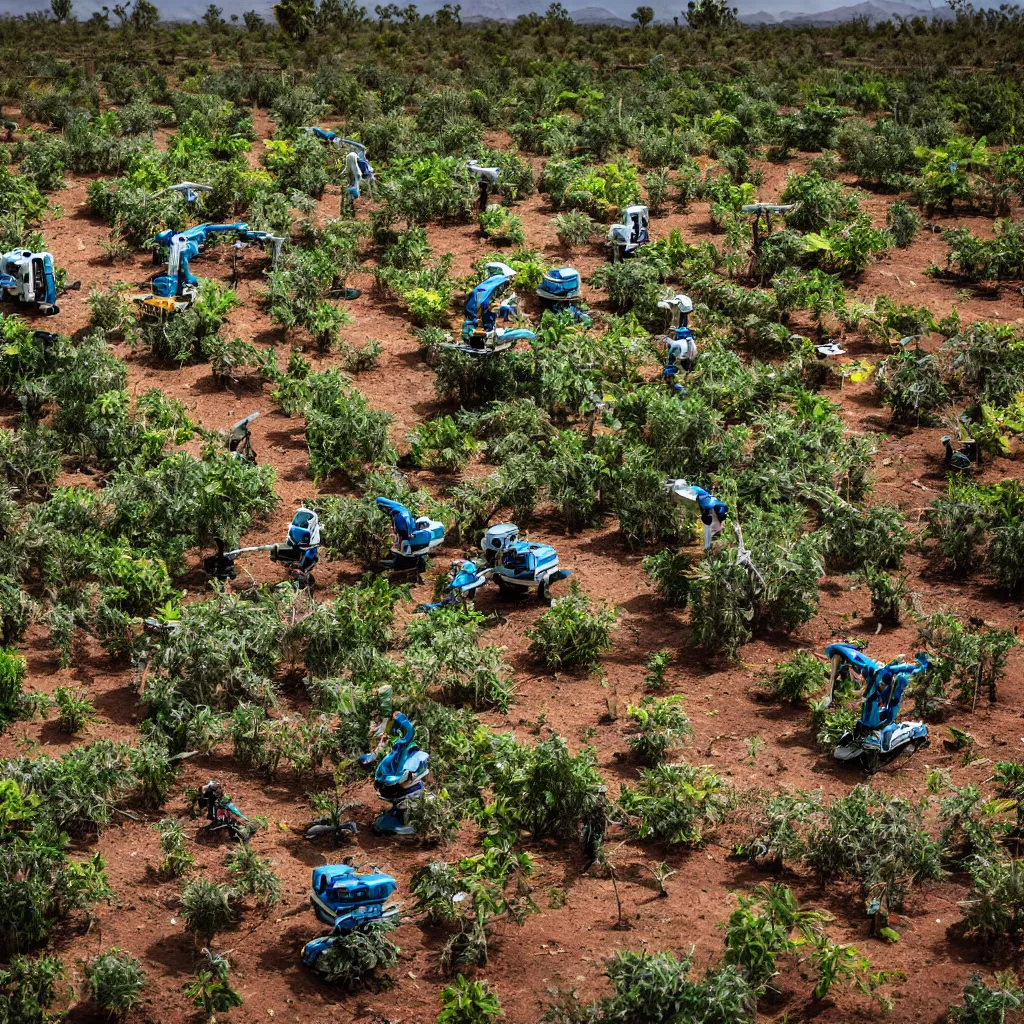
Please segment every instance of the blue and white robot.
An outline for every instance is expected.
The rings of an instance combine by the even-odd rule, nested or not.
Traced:
[[[318,921],[332,928],[330,933],[312,940],[303,946],[302,959],[305,965],[317,971],[321,956],[329,949],[355,932],[371,927],[374,922],[397,918],[399,911],[396,905],[385,906],[397,887],[396,880],[390,875],[376,871],[360,875],[349,864],[323,866],[313,869],[310,902]]]
[[[688,483],[684,478],[666,480],[666,491],[672,500],[686,508],[696,511],[703,525],[704,531],[704,550],[710,549],[714,539],[722,530],[728,514],[728,507],[704,488]]]
[[[864,679],[865,689],[860,718],[853,730],[843,735],[834,751],[834,758],[843,763],[859,763],[871,774],[903,753],[911,754],[929,743],[927,726],[922,722],[901,722],[897,720],[905,690],[911,679],[928,671],[931,666],[927,655],[919,652],[913,662],[894,661],[884,664],[870,658],[852,645],[839,643],[828,646],[824,652],[832,665],[828,692],[821,706],[827,709],[833,702],[838,684],[853,673]]]
[[[608,233],[608,238],[612,251],[612,262],[617,263],[635,254],[638,249],[649,241],[649,208],[642,205],[632,205],[623,209],[621,222],[610,226]]]
[[[550,545],[519,540],[519,527],[510,522],[488,528],[482,541],[483,561],[457,560],[451,563],[450,576],[440,602],[419,606],[418,611],[430,611],[467,600],[491,578],[503,594],[519,594],[534,590],[540,600],[548,600],[551,585],[569,577],[572,571],[560,567],[557,551]]]
[[[390,516],[392,527],[392,544],[390,556],[381,563],[384,568],[401,570],[412,569],[422,571],[426,566],[427,556],[443,543],[445,536],[445,525],[426,516],[415,517],[406,506],[394,500],[378,496],[375,504]]]
[[[223,540],[216,540],[217,552],[203,560],[204,571],[212,578],[225,582],[237,577],[236,559],[243,554],[268,551],[272,561],[282,563],[293,577],[297,586],[311,587],[313,583],[312,570],[318,562],[318,550],[322,539],[317,513],[301,506],[293,517],[284,543],[253,546],[226,551]]]
[[[574,267],[560,267],[545,272],[541,285],[536,289],[536,295],[541,301],[543,308],[557,313],[568,312],[575,322],[587,328],[592,327],[593,319],[579,306],[582,302],[581,281],[579,272]]]
[[[379,741],[374,751],[361,755],[357,762],[366,768],[375,765],[374,786],[381,798],[391,804],[390,809],[382,813],[374,822],[373,831],[381,835],[413,835],[415,830],[406,820],[407,809],[422,798],[424,790],[423,781],[429,773],[429,754],[414,743],[414,727],[408,716],[396,711],[379,729]]]
[[[448,341],[442,347],[456,349],[470,355],[490,355],[510,349],[522,340],[532,341],[537,335],[527,328],[505,326],[518,312],[518,299],[511,287],[516,272],[504,263],[495,261],[486,264],[487,278],[471,290],[466,302],[460,342]]]

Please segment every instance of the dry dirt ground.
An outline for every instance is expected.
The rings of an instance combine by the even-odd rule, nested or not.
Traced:
[[[748,644],[737,661],[704,663],[687,647],[686,615],[665,607],[640,569],[643,553],[625,549],[612,522],[580,536],[566,536],[555,515],[541,515],[530,537],[553,542],[585,592],[621,609],[614,647],[593,675],[545,675],[529,657],[524,634],[541,610],[534,602],[502,606],[487,589],[477,606],[502,615],[487,641],[505,645],[518,690],[510,715],[484,714],[487,724],[526,739],[538,718],[576,745],[592,742],[612,791],[635,776],[616,714],[643,694],[644,661],[652,650],[670,648],[675,657],[666,692],[684,694],[695,734],[687,756],[721,771],[738,789],[820,789],[838,796],[862,780],[817,751],[807,712],[760,703],[751,692],[759,671],[801,648],[820,652],[836,635],[869,638],[871,655],[885,659],[914,650],[914,627],[876,630],[867,590],[843,575],[822,579],[820,613],[791,637]],[[486,970],[512,1024],[535,1024],[553,986],[600,992],[602,961],[617,949],[692,951],[697,971],[721,956],[723,923],[734,905],[733,894],[766,878],[730,855],[734,836],[728,826],[701,850],[678,852],[609,840],[628,929],[616,929],[616,901],[610,880],[580,874],[578,851],[548,843],[530,846],[538,865],[534,896],[542,912],[498,934]],[[235,930],[220,936],[245,1004],[229,1016],[237,1022],[434,1022],[442,983],[432,956],[443,937],[410,919],[395,934],[402,951],[392,990],[345,996],[301,967],[302,944],[320,931],[306,903],[311,868],[337,856],[329,845],[310,844],[294,829],[308,819],[308,785],[283,776],[272,784],[239,772],[229,756],[187,760],[163,814],[183,817],[201,872],[224,881],[226,844],[210,839],[186,814],[184,791],[216,776],[246,813],[270,821],[253,843],[283,879],[283,900],[267,914],[249,911]],[[178,917],[179,883],[158,881],[159,845],[150,821],[119,818],[99,839],[115,898],[61,932],[53,948],[80,976],[81,961],[115,944],[141,958],[148,977],[144,1001],[130,1019],[174,1024],[194,1016],[181,993],[197,954]],[[871,938],[858,893],[796,874],[785,877],[802,900],[835,914],[834,937],[856,943],[879,967],[904,972],[892,988],[894,1021],[939,1021],[973,969],[987,974],[1013,963],[985,961],[977,945],[957,938],[958,903],[967,891],[962,877],[920,887],[897,923],[903,939],[892,947]],[[270,522],[244,539],[252,544],[279,540],[298,503],[319,493],[308,471],[302,419],[281,416],[264,389],[216,387],[205,364],[168,369],[126,349],[132,389],[157,387],[184,402],[205,427],[222,428],[258,409],[253,438],[261,459],[277,469],[281,506]],[[944,485],[939,428],[895,429],[869,381],[830,391],[850,429],[877,441],[874,500],[898,503],[913,524]],[[379,364],[356,379],[372,403],[394,414],[397,443],[419,421],[437,413],[431,370],[423,363],[409,322],[373,304],[370,275],[356,275],[364,295],[348,305],[354,322],[343,334],[358,345],[370,336],[385,343]],[[996,705],[952,718],[977,737],[979,760],[966,766],[940,742],[946,729],[934,727],[932,746],[873,784],[890,792],[920,798],[928,768],[945,767],[957,786],[986,780],[991,759],[1024,756],[1022,655],[1014,652]],[[112,266],[100,255],[107,228],[85,208],[86,179],[74,178],[54,199],[64,211],[43,229],[57,263],[84,286],[64,299],[56,327],[69,334],[88,323],[87,290],[124,280],[142,283],[153,271],[146,256]],[[957,304],[964,318],[1024,324],[1020,292],[1007,286],[997,300],[969,297],[926,276],[925,268],[945,256],[940,236],[926,231],[910,246],[870,266],[855,291],[861,302],[880,294],[928,306],[940,317]],[[29,687],[48,691],[71,682],[89,689],[101,717],[79,741],[133,736],[141,714],[133,672],[112,669],[98,648],[69,669],[59,670],[43,629],[34,626],[25,645]],[[915,600],[924,611],[948,609],[1012,629],[1021,608],[996,599],[980,579],[949,579],[914,551],[906,559]],[[395,875],[401,897],[415,868],[440,854],[408,843],[375,838],[368,827],[379,807],[370,784],[351,787],[361,834],[342,854]],[[879,1008],[851,992],[812,1007],[807,984],[795,976],[784,979],[782,999],[763,1010],[765,1019],[815,1019],[832,1024],[878,1018]],[[224,330],[276,348],[283,367],[290,348],[258,306],[263,256],[251,253],[237,308]],[[586,277],[606,257],[600,245],[568,256],[559,247],[544,197],[534,196],[519,206],[529,243],[554,263],[573,262]],[[458,275],[489,249],[472,225],[428,229],[435,253],[453,252]],[[49,723],[16,724],[0,742],[2,756],[27,750],[58,754],[70,743]],[[687,212],[667,212],[652,221],[655,237],[677,226],[689,241],[712,234],[706,202]],[[358,578],[355,565],[323,562],[318,574],[321,596]],[[781,167],[767,164],[760,199],[777,202],[787,171],[801,168],[806,156]],[[197,272],[226,281],[230,270],[227,254],[196,260]],[[985,466],[985,482],[1021,475],[1017,462],[1000,458]],[[879,358],[879,352],[857,332],[843,339],[852,357]],[[675,871],[660,899],[650,868],[663,860]],[[277,567],[254,559],[249,565],[259,581],[277,580]],[[334,187],[319,205],[318,218],[337,215],[339,197]],[[867,194],[865,207],[881,225],[887,199]],[[475,836],[467,826],[447,860],[470,850]],[[433,593],[429,578],[399,615]],[[418,473],[416,483],[440,489],[445,479]],[[430,576],[461,552],[444,549]],[[957,221],[990,233],[991,222],[970,218]],[[85,1004],[76,1005],[70,1020],[90,1020]],[[593,308],[603,309],[601,293],[587,292]],[[268,136],[266,117],[257,112],[257,130]]]

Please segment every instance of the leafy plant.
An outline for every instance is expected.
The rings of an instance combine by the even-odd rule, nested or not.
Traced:
[[[229,981],[230,963],[225,956],[214,954],[210,949],[204,949],[203,954],[207,962],[196,969],[193,981],[184,988],[184,995],[210,1019],[217,1013],[224,1013],[235,1007],[242,1005],[242,998],[232,987]]]
[[[655,585],[656,589],[673,607],[685,607],[689,598],[689,571],[691,567],[690,556],[667,549],[654,555],[648,556],[643,560],[643,569]]]
[[[848,796],[835,799],[827,806],[824,823],[813,825],[807,838],[807,861],[823,880],[846,876],[859,880],[866,899],[880,907],[883,913],[901,909],[911,886],[915,883],[942,877],[941,850],[923,826],[923,808],[899,797],[890,797],[862,785],[852,790]]]
[[[186,928],[207,944],[211,943],[216,934],[225,930],[233,924],[236,918],[236,912],[233,903],[234,895],[231,889],[213,882],[200,875],[187,883],[180,894],[181,913]]]
[[[589,243],[595,231],[595,225],[590,215],[582,211],[565,211],[557,215],[551,222],[561,245],[567,249],[572,249],[584,246]]]
[[[161,820],[154,827],[158,830],[160,847],[163,857],[159,870],[161,875],[168,878],[182,877],[195,865],[195,858],[186,848],[184,832],[181,823],[174,819],[167,818]]]
[[[9,724],[22,716],[26,709],[22,688],[26,667],[25,659],[15,651],[0,648],[0,733]]]
[[[91,997],[98,1007],[112,1017],[122,1018],[137,1004],[145,979],[145,974],[138,959],[115,946],[91,961],[84,970]]]
[[[87,691],[74,689],[67,687],[58,687],[53,692],[53,699],[58,712],[58,727],[61,732],[73,735],[79,733],[91,722],[95,720],[95,708],[91,698]]]
[[[400,949],[389,937],[388,933],[398,925],[392,919],[379,919],[369,923],[367,927],[349,932],[340,938],[321,954],[316,963],[316,969],[328,981],[339,985],[347,991],[355,991],[378,979],[378,972],[385,972],[397,963]]]
[[[902,619],[906,588],[907,576],[895,576],[876,570],[874,566],[868,565],[864,571],[865,581],[871,594],[871,615],[877,622],[895,626],[899,625]]]
[[[1024,864],[1017,860],[993,856],[978,856],[968,863],[971,880],[971,888],[966,900],[960,903],[965,928],[968,933],[977,936],[986,946],[998,940],[1015,939],[1024,929]]]
[[[909,246],[920,231],[922,222],[920,215],[904,202],[897,200],[889,205],[886,214],[886,226],[893,238],[895,245],[900,248],[905,248]]]
[[[806,704],[811,697],[821,691],[825,680],[825,671],[822,662],[810,652],[799,651],[784,662],[778,662],[765,678],[763,689],[775,699],[793,704]]]
[[[489,1024],[505,1016],[498,997],[490,991],[488,983],[484,981],[470,981],[460,974],[454,983],[443,987],[441,994],[441,1010],[436,1024]]]
[[[650,653],[646,662],[648,673],[644,681],[648,690],[661,690],[665,684],[665,672],[671,662],[671,653],[664,649]]]
[[[369,465],[382,465],[394,462],[395,452],[389,437],[389,428],[393,417],[384,411],[372,408],[364,396],[356,390],[341,390],[315,399],[306,413],[306,431],[310,467],[317,481],[324,481],[334,472],[341,471],[349,475],[357,473]]]
[[[517,744],[510,735],[492,738],[490,751],[486,760],[494,802],[485,809],[485,817],[495,819],[505,827],[529,832],[535,837],[553,836],[565,839],[576,839],[582,825],[594,811],[603,782],[595,767],[596,759],[593,749],[585,746],[577,755],[570,754],[565,739],[554,735],[533,747]]]
[[[632,834],[639,840],[663,842],[673,845],[699,846],[705,839],[706,831],[722,821],[731,802],[730,790],[720,776],[707,766],[694,766],[682,762],[673,764],[662,764],[650,769],[640,769],[640,780],[636,786],[622,786],[618,805],[628,817]]]
[[[51,1008],[57,997],[57,985],[67,974],[60,958],[42,955],[34,959],[21,956],[14,956],[5,968],[0,968],[0,997],[4,1001],[6,1018],[13,1024],[44,1024],[59,1019],[59,1015],[50,1013]]]
[[[692,736],[692,728],[688,717],[682,709],[683,696],[677,695],[664,698],[644,697],[638,705],[630,705],[627,709],[627,716],[631,721],[630,733],[627,737],[627,745],[646,764],[656,764],[664,759],[667,753],[681,745],[684,741]]]
[[[410,436],[412,445],[411,456],[417,466],[454,472],[463,468],[479,447],[478,442],[449,415],[423,422]]]
[[[601,654],[611,648],[611,635],[617,616],[615,610],[604,607],[593,611],[588,599],[574,582],[567,597],[554,600],[550,608],[543,612],[533,628],[526,634],[530,639],[530,653],[552,671],[581,667],[592,669],[598,664]]]
[[[994,987],[987,984],[978,973],[972,973],[963,990],[963,1004],[950,1007],[948,1013],[949,1024],[1005,1024],[1008,1013],[1024,1009],[1024,992],[1020,988],[1014,975],[1009,972],[996,975]]]
[[[247,842],[238,844],[226,861],[226,865],[236,878],[233,888],[235,893],[254,897],[260,907],[270,907],[277,903],[281,894],[281,883],[269,860],[259,857]]]

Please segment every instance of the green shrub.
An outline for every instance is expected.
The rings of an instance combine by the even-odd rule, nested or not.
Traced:
[[[650,452],[645,447],[631,446],[626,450],[619,465],[613,471],[613,478],[609,487],[608,501],[618,518],[620,531],[630,546],[677,539],[679,532],[679,510],[665,499],[664,476],[653,462]]]
[[[764,679],[763,690],[777,700],[793,704],[806,704],[810,698],[821,691],[826,680],[825,668],[822,662],[812,654],[801,650],[786,661],[778,662]]]
[[[40,794],[24,782],[7,779],[3,783],[14,783],[13,794],[8,785],[3,806],[6,815],[4,843],[0,845],[0,949],[6,955],[22,952],[46,943],[57,923],[64,923],[70,913],[113,896],[106,880],[103,857],[98,854],[79,862],[67,858],[68,837],[47,821],[41,820],[26,828],[34,817],[41,819],[44,793]],[[73,785],[78,781],[72,778],[67,781]]]
[[[918,199],[929,212],[937,206],[943,206],[950,212],[958,200],[973,206],[976,199],[980,180],[976,173],[988,164],[987,139],[976,140],[958,134],[946,139],[942,145],[931,148],[921,145],[915,152],[915,157],[923,163],[919,176],[914,183],[914,190]]]
[[[527,635],[530,639],[530,653],[551,671],[581,667],[592,669],[599,663],[600,655],[612,647],[611,634],[617,619],[616,611],[605,607],[595,610],[591,609],[589,600],[574,582],[567,597],[554,600],[550,608],[544,611]]]
[[[586,440],[578,431],[562,430],[551,439],[546,451],[541,474],[551,500],[563,517],[569,532],[576,532],[594,524],[598,518],[599,490],[603,467],[601,458],[588,447]]]
[[[25,701],[23,696],[22,687],[26,669],[25,659],[15,651],[0,648],[0,733],[7,725],[21,717],[25,711]]]
[[[582,211],[567,211],[557,215],[551,222],[561,245],[567,249],[571,249],[581,247],[589,243],[595,231],[595,225],[590,215]]]
[[[509,707],[513,690],[508,667],[502,659],[504,648],[493,645],[479,646],[478,642],[483,616],[460,605],[437,610],[427,617],[409,626],[410,644],[406,651],[406,663],[418,677],[425,688],[439,687],[447,699],[459,704],[465,703],[477,709],[494,708],[504,713]]]
[[[651,652],[646,661],[648,673],[644,681],[646,687],[650,690],[660,690],[664,688],[665,682],[665,672],[671,662],[671,653],[667,650],[663,650]]]
[[[859,213],[859,204],[855,195],[845,189],[841,182],[827,180],[814,170],[805,174],[789,174],[781,199],[784,204],[799,203],[798,208],[786,215],[787,226],[803,231],[818,232],[835,221],[848,221]]]
[[[499,1000],[490,990],[487,981],[470,981],[460,974],[454,983],[443,987],[441,994],[441,1011],[437,1019],[437,1024],[489,1024],[505,1016]]]
[[[73,746],[58,757],[40,755],[32,759],[25,757],[7,761],[6,775],[17,782],[25,794],[31,793],[38,797],[45,812],[46,820],[73,837],[97,832],[107,824],[116,805],[137,793],[139,781],[133,770],[132,757],[135,748],[102,739]]]
[[[170,818],[160,820],[154,827],[158,830],[160,848],[163,855],[159,869],[160,875],[166,878],[176,878],[185,875],[195,863],[195,857],[186,849],[184,832],[180,822]]]
[[[888,796],[861,785],[852,790],[848,796],[834,799],[827,807],[825,821],[812,827],[807,838],[807,861],[823,881],[850,876],[860,881],[866,899],[878,901],[884,913],[902,909],[907,893],[913,884],[942,877],[941,849],[923,825],[923,807],[902,798]]]
[[[406,823],[413,828],[420,844],[438,845],[446,845],[455,841],[458,837],[462,822],[462,816],[459,803],[451,798],[446,789],[425,792],[422,798],[411,805],[406,812]]]
[[[885,504],[874,505],[862,510],[840,500],[822,506],[820,514],[821,524],[826,536],[824,551],[827,562],[836,568],[853,568],[862,567],[869,562],[878,568],[899,568],[912,536],[905,524],[905,516],[897,506]]]
[[[366,574],[358,585],[343,589],[334,601],[321,603],[298,625],[297,636],[306,640],[305,663],[308,673],[315,678],[329,677],[355,663],[369,650],[380,650],[389,646],[392,638],[396,604],[407,592],[407,588],[391,585],[386,576]]]
[[[654,584],[657,591],[671,606],[684,608],[688,602],[690,578],[688,574],[691,567],[691,560],[689,556],[670,549],[644,558],[643,563],[644,571]]]
[[[996,974],[994,987],[990,987],[976,971],[972,973],[963,990],[963,1004],[950,1007],[948,1013],[949,1024],[1004,1024],[1012,1012],[1024,1010],[1024,994],[1012,973]]]
[[[389,428],[394,416],[381,410],[372,408],[361,393],[354,389],[314,403],[306,415],[306,433],[310,468],[317,483],[324,481],[334,472],[341,471],[348,475],[357,473],[367,467],[394,463],[396,453],[390,441]]]
[[[584,748],[575,756],[570,754],[564,738],[553,736],[533,747],[517,744],[510,734],[492,737],[487,763],[494,803],[486,809],[486,817],[492,817],[505,827],[528,831],[536,838],[551,836],[572,841],[578,838],[581,825],[594,810],[603,781],[595,768],[596,758],[592,748]]]
[[[525,241],[525,234],[521,217],[510,213],[506,207],[498,205],[490,205],[487,210],[479,214],[479,221],[481,232],[485,237],[496,243],[522,245]]]
[[[677,748],[693,734],[689,718],[682,709],[683,696],[676,695],[664,698],[644,697],[638,705],[630,705],[627,709],[627,716],[630,721],[630,734],[627,738],[627,745],[646,764],[653,765],[663,761],[668,752]]]
[[[930,716],[954,699],[963,706],[974,707],[982,693],[986,693],[990,701],[995,701],[998,684],[1004,675],[1010,652],[1018,643],[1015,633],[981,624],[964,623],[949,613],[934,613],[919,624],[918,641],[928,651],[931,665],[922,682],[912,687],[916,706]]]
[[[984,857],[978,856],[967,865],[971,878],[971,887],[966,900],[960,903],[965,931],[979,938],[986,946],[1001,940],[1016,940],[1024,930],[1024,862],[997,856]]]
[[[748,982],[758,992],[777,992],[773,982],[779,972],[778,960],[795,952],[805,942],[813,942],[819,935],[817,924],[825,915],[800,909],[790,889],[781,885],[757,886],[752,896],[737,895],[738,904],[728,919],[725,935],[725,963],[740,968]]]
[[[362,498],[350,498],[327,496],[318,499],[309,506],[319,514],[323,542],[331,557],[356,560],[366,567],[376,566],[388,553],[391,543],[391,522],[389,516],[376,505],[375,498],[372,494]]]
[[[710,970],[698,981],[687,977],[691,967],[690,958],[679,959],[674,952],[617,951],[605,964],[605,974],[612,982],[614,994],[589,1005],[582,1004],[574,992],[550,1007],[541,1020],[553,1024],[575,1024],[584,1020],[590,1024],[611,1024],[627,1020],[632,1024],[663,1024],[668,1021],[688,1019],[719,1023],[753,1024],[756,995],[741,971],[733,966]],[[706,10],[715,6],[718,0],[690,0],[690,18],[699,5]]]
[[[383,979],[377,977],[378,972],[390,970],[398,961],[400,950],[387,934],[398,925],[394,920],[380,919],[372,922],[365,928],[347,933],[331,945],[317,960],[316,969],[329,982],[339,984],[345,991],[357,991],[375,980],[383,984]]]
[[[93,959],[84,970],[92,1001],[110,1016],[120,1018],[126,1015],[138,1002],[145,979],[145,974],[138,959],[114,946],[107,952]]]
[[[881,399],[892,409],[892,417],[895,422],[919,425],[930,422],[932,415],[946,406],[950,400],[949,392],[934,356],[912,350],[908,347],[901,347],[879,364],[876,374],[876,382]]]
[[[948,483],[946,496],[933,500],[926,511],[927,523],[921,539],[935,541],[934,549],[950,571],[959,574],[970,572],[979,562],[989,516],[989,509],[983,493],[972,484],[952,479]]]
[[[750,837],[737,845],[736,852],[754,865],[770,871],[778,871],[801,860],[806,854],[806,845],[801,830],[796,827],[803,825],[814,815],[821,811],[821,793],[792,792],[773,793],[757,804]]]
[[[453,417],[446,415],[421,423],[409,437],[412,446],[411,457],[417,466],[452,472],[462,469],[480,446],[468,431],[461,427]]]
[[[673,764],[662,764],[650,769],[640,769],[640,780],[636,786],[623,785],[618,804],[629,819],[631,833],[637,840],[663,842],[672,845],[700,846],[708,830],[723,821],[732,800],[727,784],[709,766],[694,766],[681,762]]]
[[[902,620],[904,604],[906,599],[906,590],[907,576],[892,576],[876,569],[871,565],[866,565],[864,571],[864,578],[871,597],[871,615],[878,622],[897,627]]]
[[[201,940],[207,945],[211,944],[215,935],[231,927],[236,919],[233,890],[228,887],[217,884],[203,877],[196,877],[185,885],[180,895],[181,915],[187,930],[193,933],[197,940]]]
[[[91,722],[95,720],[95,708],[91,698],[87,691],[74,689],[69,687],[58,687],[53,692],[53,699],[58,712],[58,727],[61,732],[73,735],[79,733]]]
[[[15,956],[5,968],[0,968],[0,997],[4,1005],[4,1019],[11,1024],[44,1024],[59,1019],[60,1015],[49,1012],[57,997],[57,985],[66,976],[63,962],[55,957],[42,955],[35,959],[29,959],[23,956]]]
[[[886,227],[891,234],[896,246],[900,248],[906,248],[911,244],[921,229],[922,221],[920,216],[912,207],[901,201],[897,200],[889,205],[886,215]]]
[[[207,963],[196,969],[193,981],[184,987],[184,995],[188,999],[210,1019],[217,1013],[225,1013],[235,1007],[242,1005],[242,998],[232,987],[228,979],[230,964],[225,956],[212,953],[209,949],[204,949],[203,953]]]
[[[269,860],[258,856],[247,843],[241,842],[227,858],[226,865],[236,879],[232,887],[234,893],[254,897],[260,907],[271,907],[279,901],[281,894],[281,883]]]
[[[1024,276],[1024,228],[1007,220],[999,220],[994,224],[994,239],[985,239],[974,235],[969,228],[953,228],[942,233],[948,248],[946,259],[947,266],[961,276],[972,282],[1016,280]]]
[[[993,527],[991,534],[991,541],[986,552],[986,564],[994,582],[1001,591],[1011,596],[1018,596],[1024,589],[1024,516],[1017,516]]]
[[[273,595],[266,592],[242,599],[225,591],[203,601],[190,602],[182,608],[177,627],[165,640],[154,656],[142,695],[151,716],[166,734],[183,739],[185,722],[192,713],[187,706],[229,710],[244,700],[273,705],[275,699],[272,679],[280,658],[285,629],[278,604]]]

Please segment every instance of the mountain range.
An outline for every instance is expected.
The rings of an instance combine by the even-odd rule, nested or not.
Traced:
[[[863,18],[873,24],[881,21],[919,17],[946,19],[953,17],[945,4],[934,5],[928,0],[869,0],[837,5],[836,0],[738,0],[740,21],[750,25],[827,26]],[[527,14],[545,12],[551,0],[461,0],[463,21],[470,23],[489,20],[510,21]],[[605,0],[605,5],[570,9],[570,15],[576,23],[632,27],[631,15],[640,0]],[[211,0],[155,0],[168,20],[185,21],[200,19]],[[269,19],[274,0],[218,0],[225,17],[253,9]],[[682,21],[686,5],[685,0],[652,2],[656,23],[671,23],[676,16]],[[49,8],[49,0],[0,0],[0,14],[17,14]],[[75,0],[75,15],[83,19],[104,6],[112,6],[112,0]],[[446,0],[422,0],[416,4],[422,14],[434,13]],[[374,5],[367,0],[361,0],[369,10]]]

